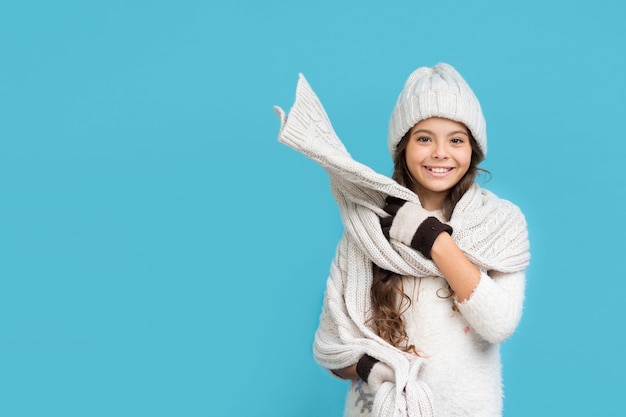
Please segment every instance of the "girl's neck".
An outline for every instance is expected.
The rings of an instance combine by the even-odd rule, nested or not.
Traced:
[[[435,193],[417,189],[413,191],[418,195],[421,204],[423,208],[430,211],[442,210],[444,201],[447,195],[446,193]]]

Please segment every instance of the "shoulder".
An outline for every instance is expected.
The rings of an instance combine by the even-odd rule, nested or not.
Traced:
[[[464,195],[458,203],[453,213],[450,223],[453,228],[459,228],[468,230],[472,230],[477,228],[484,232],[512,226],[519,230],[526,228],[526,220],[520,208],[512,202],[506,199],[501,198],[494,193],[486,189],[474,184]]]
[[[486,205],[492,206],[494,210],[500,211],[514,215],[524,217],[523,213],[519,206],[509,200],[500,197],[493,192],[485,188],[476,185],[477,190],[481,195]]]

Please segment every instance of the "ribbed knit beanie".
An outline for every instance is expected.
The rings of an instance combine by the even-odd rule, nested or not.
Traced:
[[[486,123],[478,100],[469,86],[457,71],[450,64],[440,63],[432,68],[426,67],[419,68],[412,73],[407,80],[403,89],[398,98],[389,123],[388,144],[392,157],[395,157],[396,148],[403,136],[419,121],[432,117],[440,117],[450,119],[462,123],[468,128],[478,145],[486,156],[487,150]]]

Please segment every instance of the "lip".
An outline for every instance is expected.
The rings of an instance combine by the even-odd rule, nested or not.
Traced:
[[[448,175],[452,172],[453,172],[455,168],[454,167],[440,166],[424,166],[424,168],[430,176],[432,176],[438,178],[442,178]]]

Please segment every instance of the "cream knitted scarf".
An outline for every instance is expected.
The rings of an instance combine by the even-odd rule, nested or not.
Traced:
[[[318,162],[328,173],[333,194],[338,204],[345,231],[330,269],[324,306],[314,343],[314,355],[317,362],[326,369],[337,369],[353,365],[365,352],[394,368],[397,383],[385,383],[375,395],[372,415],[376,417],[434,416],[429,388],[418,379],[419,369],[423,360],[393,347],[373,332],[367,323],[371,316],[370,290],[372,282],[372,262],[387,270],[406,276],[425,277],[442,276],[435,264],[411,248],[399,243],[387,241],[381,230],[379,217],[388,215],[381,209],[387,194],[420,204],[417,195],[389,178],[352,159],[335,133],[323,107],[304,77],[300,75],[296,91],[296,100],[288,115],[279,107],[274,108],[282,123],[278,140]],[[508,272],[524,270],[529,262],[529,246],[525,218],[516,206],[475,185],[458,202],[449,223],[454,229],[453,238],[464,253],[482,271],[494,270]]]

